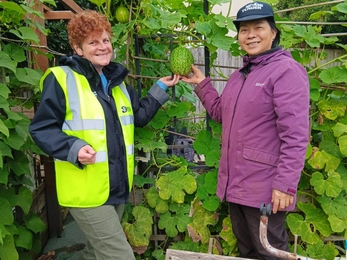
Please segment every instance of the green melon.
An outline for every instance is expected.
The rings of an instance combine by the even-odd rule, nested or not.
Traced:
[[[176,48],[171,52],[170,59],[169,64],[170,62],[170,68],[173,74],[181,75],[182,76],[187,76],[191,71],[191,67],[193,63],[194,65],[194,58],[192,53],[185,47],[181,46]]]
[[[122,6],[119,6],[116,10],[115,14],[116,20],[120,23],[125,23],[129,22],[129,15],[130,17],[129,11],[126,7]]]

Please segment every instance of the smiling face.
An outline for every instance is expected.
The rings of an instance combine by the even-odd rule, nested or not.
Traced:
[[[92,63],[100,75],[103,67],[109,64],[112,58],[113,52],[109,34],[104,30],[101,35],[99,34],[93,34],[87,37],[80,46],[74,45],[74,48],[77,54],[87,59]]]
[[[258,55],[263,52],[271,49],[272,43],[276,36],[276,30],[271,28],[267,20],[265,19],[260,19],[256,20],[245,21],[240,23],[240,27],[238,33],[238,40],[241,47],[244,51],[246,51],[249,56],[254,56]]]

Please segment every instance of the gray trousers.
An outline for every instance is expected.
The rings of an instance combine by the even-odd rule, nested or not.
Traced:
[[[261,215],[260,208],[253,208],[233,203],[229,203],[230,209],[230,216],[232,224],[232,228],[233,232],[237,238],[237,243],[240,253],[240,257],[253,259],[270,260],[281,260],[268,252],[267,252],[261,244],[259,236],[260,217]],[[271,214],[268,218],[267,239],[272,247],[285,251],[289,251],[288,244],[288,235],[284,224],[286,216],[286,212],[282,211],[278,211],[276,214]]]
[[[104,205],[99,207],[89,208],[70,208],[70,212],[81,230],[84,234],[87,240],[87,244],[83,252],[83,260],[105,260],[109,259],[116,260],[116,259],[123,260],[136,260],[132,249],[127,239],[120,223],[124,210],[124,205],[118,205],[114,206],[110,205]]]

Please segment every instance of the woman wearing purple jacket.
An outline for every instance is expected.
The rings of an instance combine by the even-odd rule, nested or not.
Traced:
[[[309,83],[307,74],[304,68],[292,58],[291,54],[278,46],[280,39],[280,31],[276,28],[273,11],[270,5],[260,2],[256,2],[245,5],[238,11],[237,18],[234,22],[238,32],[238,40],[241,47],[248,54],[243,57],[243,67],[232,73],[221,96],[212,85],[209,77],[205,77],[203,73],[193,65],[192,67],[193,75],[181,78],[184,82],[197,84],[195,91],[209,114],[215,120],[222,123],[222,150],[218,178],[217,194],[221,199],[225,199],[230,205],[230,214],[233,230],[238,240],[238,245],[241,257],[260,259],[277,259],[262,247],[259,237],[260,205],[272,203],[272,213],[269,218],[267,235],[269,242],[272,246],[278,249],[288,251],[288,237],[284,224],[287,211],[293,210],[295,206],[297,187],[304,164],[306,151],[309,140]]]

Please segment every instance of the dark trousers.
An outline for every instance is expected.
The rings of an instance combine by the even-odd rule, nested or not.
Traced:
[[[260,242],[259,234],[260,218],[261,215],[260,208],[254,208],[233,203],[229,203],[230,209],[230,215],[233,232],[237,238],[238,242],[237,242],[240,253],[240,257],[246,258],[257,259],[275,260],[280,259],[267,252]],[[289,251],[288,244],[288,235],[284,225],[286,214],[284,211],[280,211],[275,214],[271,214],[268,218],[267,238],[271,246],[284,251]]]

